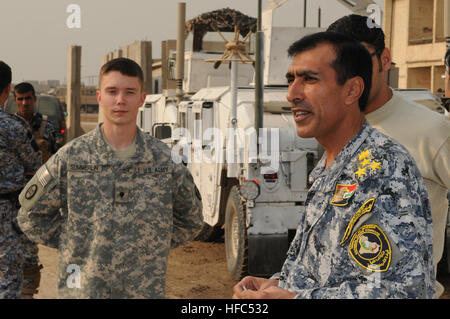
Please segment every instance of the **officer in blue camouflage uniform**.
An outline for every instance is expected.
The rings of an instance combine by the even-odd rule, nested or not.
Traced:
[[[31,127],[34,138],[40,147],[43,159],[43,163],[45,163],[51,155],[55,153],[57,149],[54,126],[47,116],[37,112],[35,107],[37,100],[34,88],[29,82],[22,82],[14,85],[14,100],[17,106],[17,115],[25,119]]]
[[[94,130],[66,144],[39,170],[20,195],[21,208],[18,219],[20,227],[31,240],[56,248],[59,252],[58,285],[59,298],[163,298],[165,294],[165,276],[169,250],[193,239],[203,223],[200,195],[188,170],[172,161],[170,149],[165,144],[136,128],[137,111],[146,99],[142,88],[143,76],[141,68],[132,60],[120,58],[108,62],[101,69],[99,90],[96,95],[104,113],[104,122]]]
[[[19,193],[26,183],[26,175],[33,175],[41,164],[41,154],[25,121],[16,116],[5,112],[2,106],[8,97],[10,91],[11,75],[11,68],[0,60],[0,222],[0,298],[20,298],[21,294],[23,275],[22,267],[23,259],[20,231],[16,223],[16,216],[18,208],[18,197]]]
[[[22,82],[14,85],[14,100],[17,106],[17,111],[16,115],[20,117],[27,122],[31,128],[33,136],[41,151],[42,157],[42,163],[46,162],[50,156],[56,152],[56,142],[54,132],[54,127],[47,115],[43,115],[35,110],[35,106],[37,99],[34,88],[29,82]],[[39,264],[38,248],[37,244],[33,243],[24,235],[22,235],[23,242],[24,268],[24,275],[22,291],[22,299],[32,299],[33,295],[38,293],[38,288],[40,284],[42,264]]]
[[[306,202],[306,212],[302,217],[280,273],[269,279],[246,277],[234,287],[234,298],[433,298],[435,289],[434,270],[432,256],[432,222],[428,196],[422,178],[414,161],[406,149],[395,141],[372,128],[364,118],[363,113],[370,89],[372,64],[369,53],[359,44],[343,35],[327,32],[310,35],[292,44],[288,51],[293,60],[287,75],[289,86],[287,98],[291,104],[298,135],[302,137],[315,137],[325,149],[325,154],[310,176],[311,185]]]

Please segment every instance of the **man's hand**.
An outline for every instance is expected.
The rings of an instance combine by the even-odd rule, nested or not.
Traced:
[[[295,294],[288,291],[284,289],[278,288],[278,280],[274,279],[267,279],[248,276],[243,279],[237,284],[234,286],[233,291],[234,292],[233,299],[291,299],[295,297]]]

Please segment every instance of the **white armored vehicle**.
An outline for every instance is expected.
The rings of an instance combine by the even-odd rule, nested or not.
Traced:
[[[262,129],[258,130],[255,121],[255,92],[252,44],[247,44],[245,37],[252,40],[257,21],[228,8],[200,16],[196,19],[201,22],[213,20],[214,15],[221,15],[220,24],[216,19],[209,27],[209,40],[215,36],[220,41],[235,37],[214,52],[215,45],[208,43],[199,44],[194,42],[193,46],[210,48],[208,52],[186,51],[184,55],[185,73],[183,84],[184,96],[180,99],[174,90],[148,96],[138,115],[137,124],[145,131],[163,140],[171,146],[174,160],[183,160],[191,172],[203,198],[203,214],[205,223],[199,240],[213,240],[224,233],[228,268],[236,279],[248,273],[256,275],[270,275],[280,270],[290,242],[294,235],[300,217],[303,212],[308,188],[308,175],[318,161],[320,150],[315,139],[303,139],[297,136],[294,121],[286,98],[287,86],[285,75],[289,63],[286,51],[289,44],[309,33],[318,32],[319,28],[275,28],[270,25],[271,15],[264,18],[270,22],[264,25],[265,37],[261,38],[265,46],[264,87],[262,98]],[[229,25],[223,17],[228,15],[232,17]],[[203,83],[203,88],[198,88],[198,83]],[[205,62],[206,58],[217,63]],[[232,51],[239,46],[240,52]],[[193,38],[198,39],[194,31]],[[190,43],[189,36],[186,43]]]

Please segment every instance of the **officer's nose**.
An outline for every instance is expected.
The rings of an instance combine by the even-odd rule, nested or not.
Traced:
[[[295,104],[295,102],[300,100],[300,101],[304,100],[304,86],[301,82],[300,79],[296,79],[292,82],[291,82],[288,88],[287,96],[286,97],[288,101],[292,104]]]

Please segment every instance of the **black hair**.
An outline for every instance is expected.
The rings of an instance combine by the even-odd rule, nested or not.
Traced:
[[[352,15],[345,16],[337,20],[330,25],[327,30],[333,32],[342,33],[360,42],[364,42],[370,45],[374,48],[377,55],[379,58],[385,47],[385,36],[383,31],[380,26],[376,25],[375,21],[369,17],[354,14],[350,14]]]
[[[26,82],[22,82],[14,86],[14,97],[16,93],[23,94],[31,91],[33,95],[34,96],[35,96],[35,92],[34,88],[30,83]]]
[[[11,68],[5,62],[1,61],[0,62],[0,93],[2,93],[5,89],[11,83],[12,79],[12,75]]]
[[[446,52],[445,58],[444,61],[446,67],[449,68],[450,68],[450,48],[448,48]]]
[[[292,44],[288,49],[288,54],[291,58],[302,52],[315,48],[321,44],[330,44],[334,49],[336,54],[336,58],[331,64],[337,75],[337,83],[342,86],[350,79],[357,76],[361,77],[364,83],[364,90],[359,100],[359,107],[362,112],[366,109],[371,87],[372,77],[372,60],[368,50],[357,41],[343,34],[332,32],[320,32],[305,36]]]
[[[101,67],[99,79],[100,84],[103,75],[112,71],[117,71],[124,75],[133,77],[137,77],[142,86],[144,81],[144,77],[142,69],[136,62],[130,59],[126,58],[117,58],[107,62]]]

